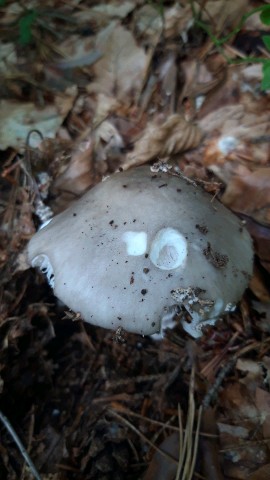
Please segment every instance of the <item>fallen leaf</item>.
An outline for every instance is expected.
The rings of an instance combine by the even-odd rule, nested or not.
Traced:
[[[147,126],[142,136],[135,144],[134,150],[128,155],[126,160],[122,167],[126,169],[132,166],[137,166],[145,163],[148,161],[159,158],[160,159],[197,147],[202,139],[202,132],[197,126],[186,121],[183,116],[177,114],[173,114],[162,123],[154,122],[150,122]]]
[[[257,301],[253,300],[252,305],[254,309],[257,313],[258,314],[259,312],[259,316],[257,315],[258,318],[256,320],[256,325],[260,330],[261,331],[265,333],[269,336],[270,330],[270,303],[262,303],[261,301]],[[269,385],[269,376],[270,378],[269,370],[269,364],[266,365],[267,373],[267,381]]]
[[[99,15],[106,16],[113,18],[124,18],[133,11],[135,7],[135,3],[131,1],[120,1],[109,4],[103,3],[99,5],[93,6],[90,11],[97,12]]]
[[[1,74],[5,76],[12,71],[12,69],[16,64],[18,60],[15,45],[12,43],[5,43],[1,41],[0,44],[0,70]]]
[[[163,456],[159,451],[155,452],[150,463],[143,480],[169,480],[175,477],[177,469],[177,460],[179,453],[179,433],[171,433],[159,446],[159,448],[170,456],[175,458],[175,461],[171,460],[166,456]]]
[[[270,273],[270,228],[265,226],[261,225],[250,218],[245,216],[245,221],[246,227],[252,236],[254,243],[255,250],[260,259],[261,263],[266,270]]]
[[[124,143],[122,137],[112,121],[108,120],[105,120],[97,126],[93,133],[94,143],[94,155],[97,169],[100,171],[100,162],[107,162],[114,171],[118,167],[122,156],[122,151],[124,147]],[[107,169],[107,165],[103,165],[101,168],[102,173],[105,173]]]
[[[232,176],[227,184],[225,192],[222,198],[222,202],[227,206],[236,212],[242,213],[267,226],[270,226],[270,168],[260,168],[253,172],[249,172],[240,176]]]
[[[115,99],[106,95],[106,94],[101,93],[97,95],[97,101],[95,115],[93,120],[93,124],[94,126],[98,126],[101,122],[105,120],[106,118],[111,112],[116,111],[119,105],[119,102]]]
[[[10,25],[11,24],[17,20],[19,16],[20,15],[24,12],[24,8],[16,2],[11,2],[13,3],[5,4],[5,8],[1,8],[1,25],[6,26]]]
[[[78,143],[74,149],[67,167],[63,173],[57,177],[52,187],[55,193],[57,191],[57,207],[55,204],[53,209],[58,211],[63,209],[63,201],[66,208],[65,201],[61,198],[60,192],[69,193],[68,197],[75,198],[83,193],[88,187],[92,185],[93,181],[92,161],[93,145],[92,139],[90,137]]]
[[[257,266],[256,261],[255,264],[253,274],[251,279],[249,283],[249,287],[251,290],[261,302],[270,302],[270,292],[268,279],[260,266]],[[263,262],[261,258],[260,259],[262,264],[264,263]],[[270,254],[270,250],[268,250],[268,254]]]
[[[164,19],[164,35],[166,39],[173,38],[181,35],[183,41],[186,42],[187,40],[187,33],[189,29],[193,24],[193,15],[191,6],[188,1],[187,5],[182,6],[177,2],[172,7],[165,10]]]
[[[231,32],[234,26],[236,26],[240,21],[244,11],[247,9],[248,1],[246,0],[238,0],[237,2],[234,0],[211,0],[207,1],[205,6],[202,10],[202,20],[209,23],[209,18],[214,19],[215,23],[215,29],[216,33],[218,33],[225,28],[229,28]],[[200,2],[193,2],[199,6],[200,10]]]
[[[209,434],[209,436],[202,435],[199,440],[200,444],[200,449],[202,457],[203,469],[203,474],[205,478],[210,479],[220,480],[224,480],[224,478],[221,470],[219,454],[219,448],[218,431],[216,418],[217,414],[215,409],[211,407],[206,408],[208,409],[204,409],[202,420],[201,429],[204,434]]]
[[[262,425],[263,437],[266,439],[270,437],[270,393],[260,388],[257,388],[256,391],[255,399],[255,403],[260,413],[260,417],[258,420],[261,425]]]
[[[94,41],[92,37],[83,37],[79,35],[70,35],[67,39],[58,46],[58,51],[63,58],[54,63],[55,67],[61,70],[70,69],[87,65],[91,65],[100,58],[102,54],[97,50],[96,50],[94,45]]]
[[[156,8],[148,2],[137,10],[134,15],[134,26],[139,35],[147,38],[151,38],[151,40],[156,39],[159,37],[162,31],[162,18],[158,11],[158,9]]]
[[[250,475],[247,478],[247,480],[269,480],[270,476],[270,465],[269,463],[261,467],[255,471]]]
[[[73,16],[77,21],[81,28],[85,26],[87,28],[92,27],[94,32],[95,31],[100,28],[104,27],[113,19],[119,18],[123,19],[133,11],[136,6],[134,2],[129,0],[123,1],[119,0],[109,4],[103,3],[96,5],[92,5],[87,8],[85,4],[83,10],[75,11]],[[80,39],[83,39],[82,35]]]
[[[254,396],[253,392],[249,391],[249,385],[244,385],[238,382],[234,382],[229,385],[221,394],[221,400],[224,407],[230,414],[230,418],[233,420],[239,419],[238,424],[240,423],[240,418],[245,419],[245,425],[250,427],[257,423],[258,414],[258,410],[254,404]]]
[[[200,95],[205,95],[219,84],[223,79],[225,75],[225,68],[219,67],[219,71],[215,72],[211,71],[206,64],[201,62],[197,59],[190,59],[185,61],[181,62],[181,67],[183,71],[184,79],[184,85],[181,94],[181,99],[184,99],[186,97],[192,98],[196,97]],[[213,56],[211,61],[213,62]],[[211,65],[213,68],[213,63]]]
[[[209,134],[213,137],[216,137],[218,131],[218,138],[213,140],[218,142],[217,148],[223,153],[222,146],[222,139],[225,137],[231,137],[235,139],[235,147],[241,142],[254,140],[254,143],[263,136],[269,134],[269,124],[270,116],[269,111],[262,108],[260,112],[254,111],[253,113],[251,105],[245,106],[243,103],[235,105],[226,105],[222,107],[215,107],[214,111],[204,116],[199,122],[199,124],[203,131]],[[205,154],[204,162],[209,165],[211,163]],[[253,158],[254,163],[257,160]]]
[[[249,389],[255,392],[258,384],[261,384],[263,380],[263,370],[261,366],[258,362],[250,359],[241,358],[237,360],[236,369],[241,372],[241,377],[240,382],[245,385],[248,385]]]
[[[59,98],[59,102],[55,99],[55,105],[48,105],[44,108],[38,108],[34,103],[28,102],[26,103],[9,100],[4,100],[0,101],[0,149],[4,150],[11,146],[19,150],[23,150],[28,133],[32,130],[38,130],[44,138],[54,138],[64,119],[72,107],[75,97],[74,93],[70,95],[64,95]],[[32,135],[30,139],[30,147],[36,147],[41,143],[41,139],[39,135]]]
[[[164,17],[158,7],[153,4],[147,4],[138,9],[134,16],[134,22],[136,31],[145,37],[151,39],[153,45],[162,33],[166,39],[182,36],[182,40],[186,40],[187,32],[193,23],[193,16],[191,7],[189,4],[182,6],[176,3],[171,7],[164,9]]]
[[[115,97],[119,100],[124,100],[128,95],[135,96],[141,90],[143,82],[145,69],[147,68],[147,56],[142,48],[139,48],[136,44],[133,35],[121,25],[116,22],[111,22],[109,26],[102,30],[97,36],[95,45],[97,50],[102,53],[102,58],[94,64],[94,69],[96,76],[95,81],[89,85],[88,90],[93,92],[102,93]]]

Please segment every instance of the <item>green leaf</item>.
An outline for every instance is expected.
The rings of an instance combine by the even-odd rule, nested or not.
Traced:
[[[4,6],[6,2],[6,0],[0,0],[0,7]]]
[[[263,76],[261,84],[261,89],[264,90],[270,90],[270,60],[263,63],[263,69],[262,67]]]
[[[21,17],[19,21],[19,43],[23,45],[26,45],[30,43],[32,38],[32,27],[37,17],[37,11],[33,10],[29,10],[26,14]]]
[[[270,49],[270,35],[264,35],[263,34],[262,39],[264,43],[264,44],[269,51]]]
[[[260,15],[261,22],[266,25],[270,25],[270,5],[265,5],[262,10],[261,14]]]

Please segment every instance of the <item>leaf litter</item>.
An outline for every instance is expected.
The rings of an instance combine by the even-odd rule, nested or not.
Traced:
[[[84,479],[191,479],[199,478],[264,480],[269,477],[270,305],[269,278],[270,269],[269,242],[269,94],[260,90],[263,72],[260,64],[228,63],[227,58],[238,61],[247,56],[267,56],[261,39],[259,14],[252,16],[236,31],[243,14],[258,6],[258,2],[241,1],[165,2],[121,1],[99,2],[60,2],[53,0],[41,6],[37,1],[25,2],[23,7],[14,1],[1,3],[0,37],[1,107],[0,137],[1,159],[1,216],[0,395],[1,427],[0,478]],[[198,341],[191,340],[177,325],[159,342],[122,332],[110,332],[85,324],[56,300],[43,278],[35,271],[26,269],[23,256],[24,246],[46,216],[64,210],[72,200],[113,172],[151,162],[160,165],[173,164],[187,177],[200,184],[242,218],[253,237],[256,255],[254,273],[250,286],[236,311],[229,314]],[[7,429],[10,425],[20,440],[21,447]]]

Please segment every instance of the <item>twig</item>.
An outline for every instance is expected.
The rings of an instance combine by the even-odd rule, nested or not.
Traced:
[[[146,422],[152,423],[154,425],[160,426],[164,429],[166,429],[174,431],[179,432],[179,426],[170,425],[169,422],[174,421],[174,416],[170,418],[167,422],[163,422],[155,420],[133,412],[119,404],[113,404],[113,409],[118,411],[125,415],[132,416]],[[216,438],[219,436],[211,434],[202,432],[200,432],[200,436],[212,438]],[[182,430],[185,431],[185,429]]]
[[[0,420],[3,424],[16,444],[20,452],[28,466],[33,476],[36,480],[42,480],[33,463],[26,450],[17,434],[13,428],[9,421],[4,414],[0,411]]]
[[[171,461],[177,464],[178,462],[175,458],[170,455],[158,447],[150,440],[139,430],[131,423],[113,410],[109,409],[109,413],[116,417],[121,422],[127,426],[139,436],[146,442],[154,449],[162,455],[169,459]]]
[[[203,399],[202,404],[205,409],[209,407],[211,403],[217,396],[219,390],[223,381],[227,375],[236,363],[236,358],[231,358],[233,359],[228,359],[226,364],[221,368],[214,382],[207,392]]]

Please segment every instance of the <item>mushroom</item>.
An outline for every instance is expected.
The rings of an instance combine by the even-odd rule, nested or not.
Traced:
[[[239,219],[218,201],[213,202],[208,194],[176,174],[162,172],[152,173],[148,167],[140,167],[131,170],[114,174],[93,188],[64,212],[54,217],[49,224],[34,235],[28,244],[27,253],[29,264],[45,272],[56,296],[71,309],[81,315],[84,320],[92,324],[117,330],[121,327],[126,331],[150,335],[161,331],[163,321],[178,314],[184,329],[194,337],[200,337],[204,324],[213,324],[223,314],[234,309],[248,285],[253,265],[253,251],[251,238]]]

